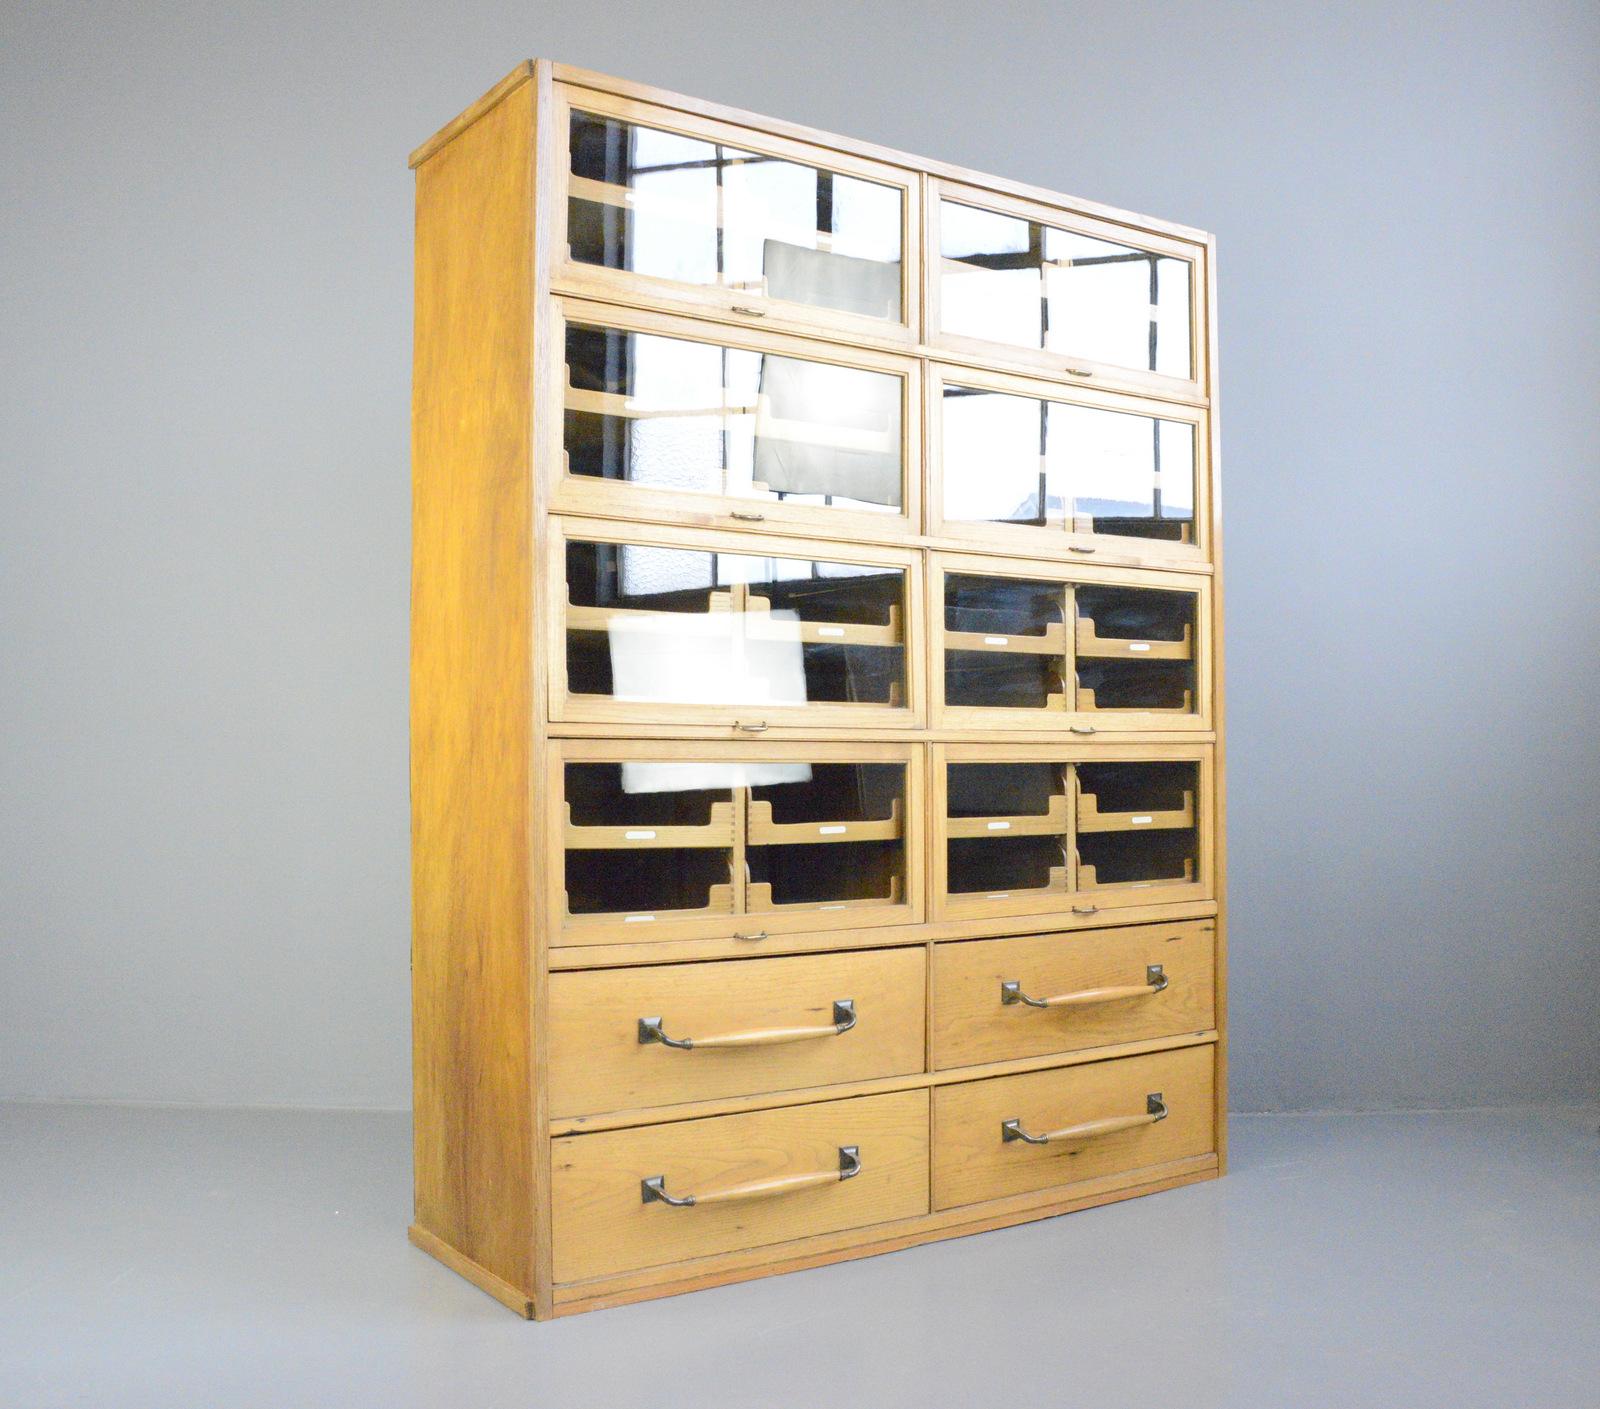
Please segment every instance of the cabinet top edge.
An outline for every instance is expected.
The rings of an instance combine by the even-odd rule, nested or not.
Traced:
[[[1143,230],[1158,232],[1214,249],[1215,236],[1199,228],[869,142],[797,123],[565,64],[542,59],[524,61],[412,152],[408,164],[414,170],[544,68],[552,80],[804,142],[950,182],[980,187],[990,191]]]

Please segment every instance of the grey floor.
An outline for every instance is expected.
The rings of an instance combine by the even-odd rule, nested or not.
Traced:
[[[1235,1118],[1233,1173],[1222,1181],[1096,1211],[825,1269],[539,1325],[525,1324],[404,1242],[409,1203],[407,1119],[391,1115],[0,1105],[0,1406],[23,1409],[63,1406],[510,1406],[749,1409],[765,1406],[1139,1406],[1600,1406],[1600,1110]]]

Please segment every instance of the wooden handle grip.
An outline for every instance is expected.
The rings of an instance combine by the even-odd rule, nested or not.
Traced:
[[[708,1193],[677,1196],[667,1193],[664,1175],[652,1176],[641,1180],[641,1199],[646,1204],[657,1202],[672,1208],[691,1208],[707,1204],[741,1202],[775,1197],[853,1178],[861,1171],[862,1165],[858,1145],[838,1147],[837,1169],[782,1176]]]
[[[1041,998],[1034,998],[1023,992],[1019,981],[1001,980],[1001,1006],[1020,1004],[1035,1008],[1048,1008],[1084,1006],[1151,996],[1164,990],[1169,982],[1162,965],[1149,965],[1146,970],[1146,981],[1141,984],[1108,986],[1082,990]]]
[[[691,1038],[674,1038],[665,1033],[662,1017],[641,1017],[637,1023],[638,1042],[642,1045],[653,1043],[680,1050],[690,1050],[771,1046],[841,1035],[853,1029],[858,1019],[853,999],[840,999],[833,1003],[833,1021],[829,1024],[745,1031]]]
[[[1167,1117],[1168,1109],[1160,1092],[1147,1094],[1145,1112],[1141,1114],[1109,1117],[1073,1125],[1041,1134],[1033,1134],[1023,1129],[1020,1118],[1005,1119],[1001,1124],[1002,1143],[1018,1141],[1037,1146],[1052,1144],[1069,1145],[1157,1123]]]

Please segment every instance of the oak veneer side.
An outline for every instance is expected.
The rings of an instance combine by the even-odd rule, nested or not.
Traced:
[[[469,1262],[494,1295],[529,1297],[534,1285],[531,916],[530,719],[533,711],[530,408],[532,369],[531,193],[534,88],[519,83],[419,165],[417,175],[413,422],[413,535],[411,728],[415,1241],[459,1270]]]

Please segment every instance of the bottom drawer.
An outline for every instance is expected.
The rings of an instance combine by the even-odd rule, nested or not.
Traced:
[[[1204,1046],[941,1087],[934,1091],[933,1203],[936,1210],[1054,1187],[1208,1153],[1214,1149],[1214,1047]]]
[[[553,1141],[553,1254],[555,1282],[566,1283],[927,1213],[928,1209],[928,1092],[912,1091],[562,1138]]]

